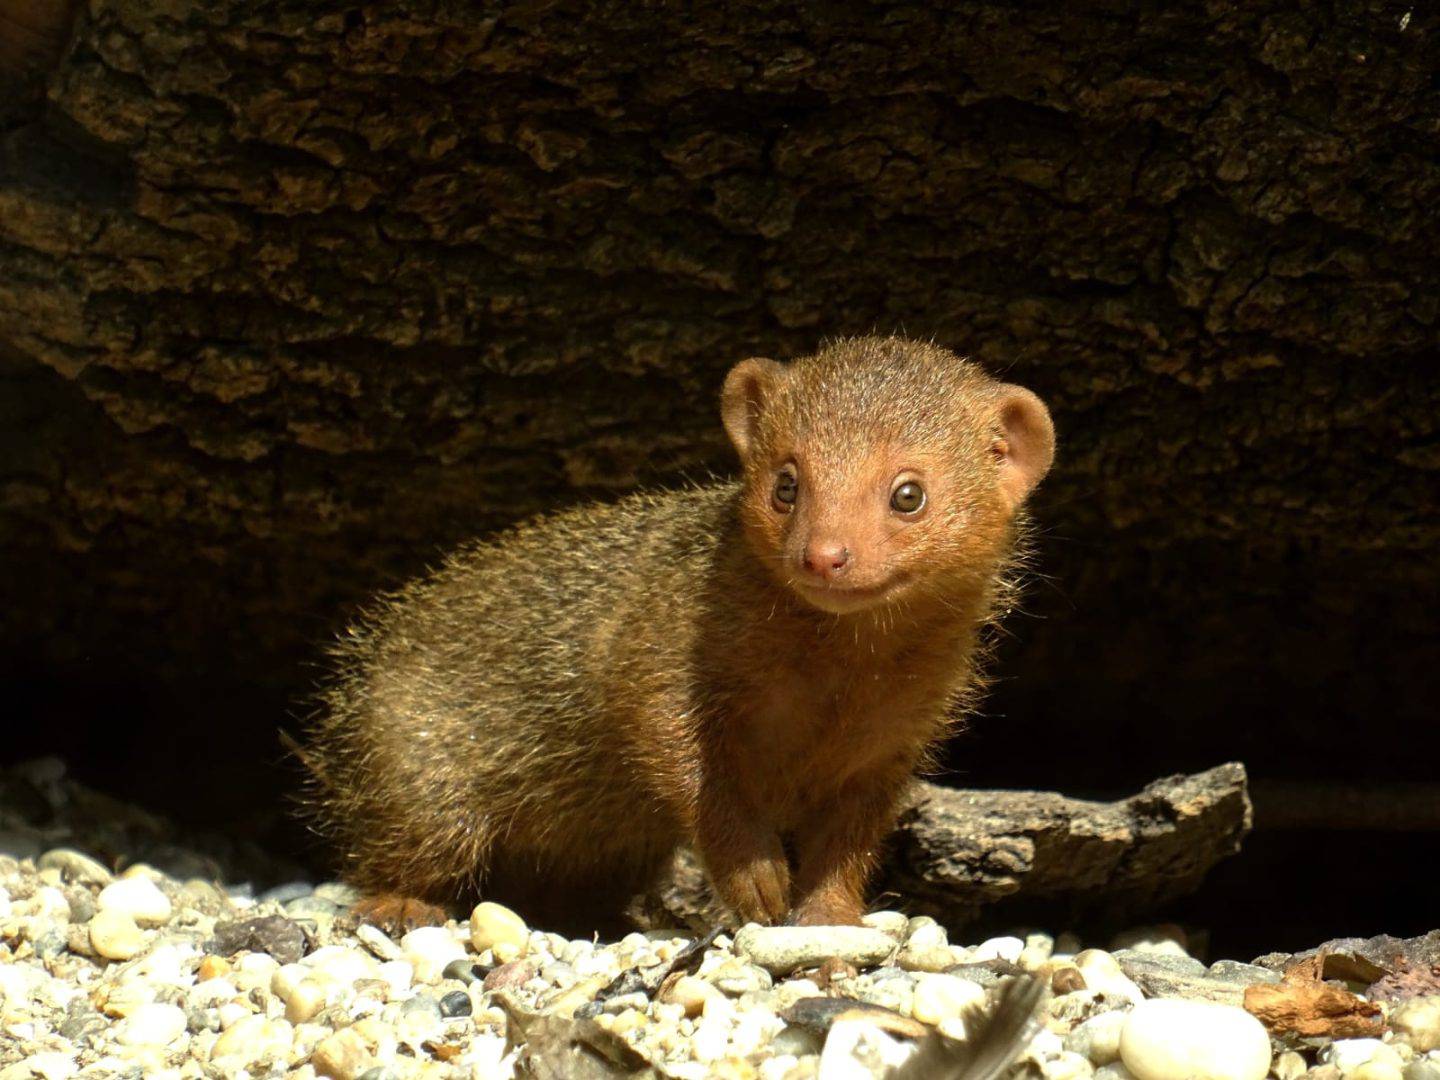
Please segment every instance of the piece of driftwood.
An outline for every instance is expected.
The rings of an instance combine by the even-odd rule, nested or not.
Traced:
[[[961,790],[920,783],[899,821],[881,881],[886,906],[934,915],[952,926],[972,920],[987,908],[1024,901],[1050,901],[1079,912],[1101,912],[1117,919],[1137,916],[1196,888],[1210,867],[1237,851],[1252,822],[1245,768],[1230,762],[1203,772],[1155,780],[1136,795],[1113,802],[1082,800],[1047,792]],[[688,854],[678,860],[674,877],[646,901],[645,921],[707,925],[721,916],[709,898],[698,863]]]

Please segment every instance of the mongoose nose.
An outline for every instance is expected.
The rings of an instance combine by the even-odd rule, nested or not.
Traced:
[[[850,560],[850,553],[847,547],[837,543],[812,542],[806,548],[803,559],[804,566],[807,571],[828,581],[840,576],[845,570]]]

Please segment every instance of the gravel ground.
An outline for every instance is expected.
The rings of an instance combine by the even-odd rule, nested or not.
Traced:
[[[1187,955],[1185,936],[1174,927],[1138,928],[1099,949],[1041,931],[956,944],[934,920],[877,911],[863,928],[746,928],[698,941],[682,931],[632,934],[615,943],[572,940],[526,925],[519,913],[481,903],[467,921],[413,931],[398,940],[348,917],[352,891],[338,883],[289,882],[254,893],[260,854],[219,844],[186,851],[155,818],[128,830],[118,809],[67,781],[53,763],[38,763],[0,776],[0,865],[0,1080],[119,1077],[472,1078],[630,1076],[853,1080],[891,1075],[926,1045],[963,1049],[1010,978],[1028,972],[1047,988],[1037,1032],[1008,1075],[1070,1080],[1264,1079],[1440,1080],[1440,996],[1415,996],[1383,1006],[1390,1028],[1379,1038],[1274,1040],[1241,1005],[1247,986],[1281,982],[1272,968],[1222,961],[1209,966]]]

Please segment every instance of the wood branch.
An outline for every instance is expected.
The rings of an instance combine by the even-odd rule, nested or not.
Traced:
[[[931,914],[952,926],[971,921],[986,909],[1020,900],[1049,900],[1073,910],[1103,910],[1118,917],[1134,917],[1195,889],[1212,866],[1236,852],[1251,826],[1252,814],[1244,765],[1231,762],[1203,772],[1155,780],[1136,795],[1113,802],[1080,800],[1049,792],[956,790],[922,782],[899,822],[881,885],[897,898],[886,906]],[[674,878],[650,900],[646,922],[680,921],[699,926],[718,918],[693,857],[680,860]]]

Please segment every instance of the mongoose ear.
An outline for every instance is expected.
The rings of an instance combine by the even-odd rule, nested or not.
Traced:
[[[1012,510],[1018,507],[1049,470],[1054,457],[1055,435],[1052,419],[1046,406],[1033,392],[1019,386],[1004,384],[998,388],[997,415],[999,434],[992,449],[1001,462],[1000,479],[1002,491]]]
[[[774,388],[785,373],[784,365],[769,359],[756,357],[741,361],[731,369],[725,380],[721,398],[721,417],[726,430],[742,460],[748,458],[753,446],[755,431],[760,417]]]

